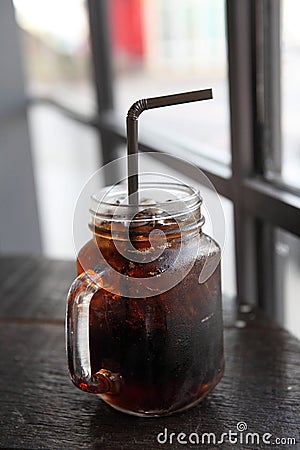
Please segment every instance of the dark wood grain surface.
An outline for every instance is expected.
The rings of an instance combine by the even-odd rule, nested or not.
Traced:
[[[65,298],[69,286],[75,275],[75,267],[73,263],[32,258],[1,258],[0,263],[0,392],[0,448],[51,449],[71,449],[92,448],[111,449],[206,448],[238,449],[273,448],[299,448],[300,400],[300,344],[298,340],[266,319],[258,311],[236,314],[232,301],[224,301],[226,370],[222,381],[201,404],[183,413],[158,419],[146,419],[129,416],[113,410],[94,395],[81,392],[73,386],[68,377],[65,354],[64,331]],[[219,439],[222,433],[237,432],[237,422],[246,422],[249,431],[260,435],[260,444],[230,443],[204,445],[181,444],[175,439],[180,432],[188,436],[193,433],[212,433]],[[295,438],[297,443],[265,445],[261,440],[264,433],[272,434],[271,442],[275,442],[275,438]],[[159,444],[156,436],[167,428],[168,440],[173,432],[172,443]]]

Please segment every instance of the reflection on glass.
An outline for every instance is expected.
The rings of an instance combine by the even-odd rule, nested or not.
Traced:
[[[93,87],[91,81],[90,66],[89,38],[86,5],[84,0],[53,0],[49,1],[31,0],[14,0],[17,21],[22,31],[22,37],[24,52],[24,60],[27,77],[27,88],[30,93],[50,96],[71,107],[85,111],[93,110]]]
[[[276,281],[277,283],[276,290],[279,294],[279,298],[281,313],[283,321],[282,325],[299,338],[300,338],[300,303],[299,299],[300,285],[300,239],[297,237],[287,232],[277,228],[276,232],[275,247],[277,272]]]
[[[229,114],[225,25],[225,0],[111,0],[109,4],[114,73],[115,77],[115,98],[117,115],[123,120],[131,103],[140,98],[212,87],[214,92],[214,101],[146,112],[141,121],[141,135],[147,130],[158,134],[174,143],[181,144],[193,151],[220,160],[225,163],[230,163],[229,134]]]
[[[281,175],[283,180],[289,184],[300,188],[300,138],[299,115],[300,93],[299,72],[300,74],[300,31],[299,24],[300,2],[292,0],[281,0],[282,27],[281,57],[282,71],[282,170]]]

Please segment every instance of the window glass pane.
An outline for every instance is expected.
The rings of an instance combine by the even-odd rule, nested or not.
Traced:
[[[70,107],[86,112],[94,110],[94,97],[93,84],[91,80],[89,38],[86,5],[85,0],[14,0],[17,21],[21,29],[22,42],[24,51],[24,61],[27,78],[27,86],[29,93],[46,95],[56,99]]]
[[[265,153],[267,174],[270,178],[300,189],[300,129],[298,123],[298,106],[300,102],[300,86],[299,82],[300,60],[300,31],[297,20],[300,9],[299,3],[292,0],[281,0],[277,2],[265,3],[264,15],[266,19],[264,25],[265,46],[264,48],[265,60],[264,64],[265,80],[264,84],[266,113],[264,120]]]
[[[75,204],[81,189],[88,179],[100,165],[98,136],[94,129],[77,123],[61,114],[58,110],[48,106],[39,105],[30,107],[28,112],[29,126],[32,148],[32,154],[42,239],[43,253],[50,258],[75,259],[75,254],[72,233],[72,223]],[[83,227],[86,227],[86,223],[82,223]]]
[[[141,134],[149,132],[162,136],[162,140],[167,139],[183,146],[193,152],[204,154],[227,164],[230,160],[229,116],[226,39],[225,26],[225,0],[110,0],[109,7],[114,78],[115,108],[118,115],[123,124],[128,109],[133,102],[141,98],[212,87],[214,94],[214,100],[170,108],[163,108],[143,114],[140,127]]]
[[[287,232],[277,228],[276,233],[276,242],[275,246],[276,256],[276,278],[277,284],[276,289],[279,294],[279,302],[282,318],[282,325],[299,338],[300,338],[300,299],[299,295],[300,289],[300,239],[297,237]]]
[[[282,53],[281,59],[282,63],[282,170],[281,174],[284,181],[300,188],[300,132],[299,121],[300,87],[299,79],[300,67],[300,30],[299,25],[300,3],[294,0],[281,0],[282,20],[282,41],[281,45]]]

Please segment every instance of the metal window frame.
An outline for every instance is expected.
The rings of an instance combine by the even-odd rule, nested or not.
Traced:
[[[215,161],[200,156],[196,159],[198,165],[212,182],[219,193],[233,202],[235,234],[237,294],[237,302],[262,306],[273,318],[280,319],[280,309],[276,300],[275,281],[274,228],[278,227],[300,236],[300,200],[299,193],[291,188],[267,177],[264,161],[266,142],[264,134],[265,121],[270,117],[270,111],[279,105],[269,104],[269,109],[265,107],[266,69],[263,58],[262,45],[265,22],[264,11],[273,7],[274,17],[272,32],[279,36],[276,26],[279,0],[226,0],[229,73],[230,111],[232,159],[231,169]],[[118,144],[126,142],[125,129],[119,125],[113,113],[113,104],[112,71],[110,53],[108,9],[109,0],[87,0],[90,24],[90,33],[95,84],[97,96],[97,115],[88,119],[52,101],[52,103],[74,119],[95,127],[99,133],[103,163],[115,160]],[[165,140],[163,148],[156,145],[152,135],[145,135],[140,141],[140,150],[144,152],[156,152],[158,159],[161,152],[174,152],[174,145]],[[276,123],[278,115],[272,118],[275,132],[273,140],[268,142],[269,148],[276,149],[278,162],[280,159],[280,136],[276,131]],[[183,146],[178,146],[177,155],[184,155],[189,149]],[[278,77],[271,87],[275,93],[278,88]],[[278,59],[278,55],[272,46],[273,56]],[[182,170],[179,162],[174,169]],[[276,95],[275,102],[280,100],[280,96]]]

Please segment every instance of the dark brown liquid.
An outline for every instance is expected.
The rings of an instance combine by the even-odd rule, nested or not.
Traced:
[[[182,409],[198,401],[217,384],[223,373],[223,333],[220,286],[220,266],[205,284],[199,284],[198,278],[205,259],[200,257],[195,263],[192,269],[177,286],[159,295],[145,298],[131,298],[129,291],[125,297],[102,289],[95,294],[90,305],[90,352],[92,374],[103,368],[122,374],[123,384],[118,395],[101,395],[107,402],[120,409],[140,414],[156,414],[167,413]],[[120,274],[137,277],[148,277],[170,268],[178,253],[179,245],[183,246],[184,262],[196,240],[192,239],[181,242],[170,236],[170,244],[158,261],[144,264],[131,262],[119,254],[108,234],[96,230],[95,238],[83,247],[79,255],[78,272],[91,268],[99,264],[98,245],[106,259]],[[147,247],[147,241],[142,240],[135,243],[140,249]],[[115,287],[122,283],[117,274],[111,282]],[[179,279],[181,269],[177,267]]]

